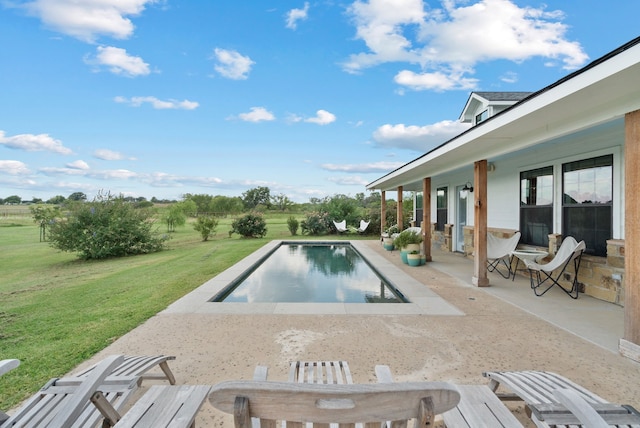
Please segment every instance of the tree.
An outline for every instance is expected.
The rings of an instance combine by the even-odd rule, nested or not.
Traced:
[[[192,200],[188,200],[172,204],[168,209],[164,217],[164,221],[167,225],[167,232],[174,232],[177,226],[182,226],[186,223],[186,219],[187,215],[193,215],[196,210],[196,205]]]
[[[203,239],[203,241],[207,241],[209,237],[213,234],[215,234],[215,230],[219,222],[211,215],[204,215],[198,217],[194,225],[194,229],[200,233]]]
[[[69,205],[69,213],[65,219],[58,219],[49,225],[49,238],[51,246],[60,250],[70,252],[76,252],[81,259],[100,259],[155,252],[163,249],[167,237],[159,237],[155,231],[151,210],[135,209],[133,204],[126,202],[122,196],[116,197],[109,194],[99,194],[93,201],[85,203],[78,203]]]
[[[236,214],[242,212],[244,205],[242,199],[239,197],[230,197],[218,195],[213,198],[209,206],[209,212],[219,216],[221,215]]]
[[[294,204],[287,196],[281,193],[272,197],[271,196],[272,204],[277,210],[284,211],[293,206]]]
[[[211,202],[213,198],[211,195],[203,194],[192,194],[188,193],[183,196],[184,201],[190,200],[194,202],[197,209],[194,215],[198,215],[198,213],[205,213],[209,212],[209,207]]]
[[[320,211],[328,214],[331,220],[339,221],[346,220],[348,224],[357,224],[359,221],[361,216],[357,201],[349,196],[339,194],[326,199],[321,205]]]
[[[87,197],[85,193],[81,192],[75,192],[71,194],[70,194],[68,198],[67,199],[71,201],[86,201]]]
[[[20,204],[22,200],[20,196],[15,195],[11,195],[4,199],[4,204],[11,205],[18,205]]]
[[[40,242],[46,241],[46,229],[48,224],[52,223],[55,218],[59,217],[60,211],[57,206],[53,207],[49,207],[38,204],[40,205],[30,207],[30,210],[33,216],[34,222],[39,224],[40,234]]]
[[[257,188],[250,189],[243,193],[242,196],[243,202],[246,209],[251,210],[255,209],[259,205],[263,205],[269,209],[271,202],[270,193],[270,189],[267,187],[255,187]]]
[[[61,195],[57,195],[47,200],[47,204],[52,204],[59,205],[65,202],[66,198],[65,197]]]

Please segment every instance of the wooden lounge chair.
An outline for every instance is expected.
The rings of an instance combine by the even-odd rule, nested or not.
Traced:
[[[153,385],[115,425],[114,428],[162,428],[166,427],[177,428],[189,428],[195,427],[195,416],[208,396],[211,386],[207,385]]]
[[[184,428],[193,427],[196,414],[210,391],[210,385],[179,386],[171,385],[154,385],[121,417],[121,411],[139,385],[139,376],[112,375],[114,371],[126,361],[123,356],[114,355],[106,358],[88,371],[85,376],[53,379],[11,416],[0,412],[0,428],[18,427],[39,428],[84,428],[101,426],[105,428],[114,426],[118,428],[158,428],[163,427]],[[0,371],[15,364],[15,359],[10,365],[0,361]]]
[[[152,356],[125,356],[123,362],[113,370],[110,376],[138,376],[141,383],[143,379],[167,379],[171,385],[175,385],[176,381],[174,376],[168,365],[168,360],[175,360],[176,356],[156,355]],[[77,377],[86,377],[96,367],[95,365],[73,375]],[[162,373],[150,373],[148,372],[157,366],[162,370]]]
[[[613,404],[587,389],[556,373],[541,371],[491,371],[482,374],[490,380],[488,387],[502,400],[523,400],[531,413],[531,420],[539,427],[545,428],[566,427],[594,427],[603,424],[600,420],[594,416],[594,412],[609,425],[620,427],[640,426],[640,415],[632,406]],[[501,385],[511,391],[510,393],[496,392]],[[587,405],[592,411],[588,410]]]
[[[487,234],[487,270],[490,272],[496,272],[506,279],[515,274],[511,267],[512,256],[511,254],[516,248],[519,242],[521,236],[520,232],[516,232],[514,235],[508,238],[500,238],[490,233]],[[506,272],[503,273],[499,268],[502,263],[506,268]]]
[[[321,427],[332,422],[351,427],[355,423],[383,423],[387,421],[405,421],[416,418],[423,427],[432,425],[436,414],[442,413],[454,407],[459,402],[459,395],[454,385],[443,382],[421,382],[380,384],[319,384],[247,380],[224,382],[213,386],[209,398],[211,405],[224,412],[234,414],[235,427],[251,427],[251,417],[259,418],[261,427],[274,427],[277,421],[287,421],[287,427],[299,426],[303,423],[319,423]]]
[[[344,220],[340,222],[333,221],[334,226],[339,234],[346,232],[347,232],[346,220]]]
[[[577,242],[572,236],[566,236],[554,257],[548,264],[539,264],[534,261],[528,260],[524,261],[526,266],[529,270],[530,274],[531,287],[537,296],[542,296],[555,285],[572,298],[577,300],[579,291],[578,274],[582,254],[586,248],[585,241]],[[559,283],[559,282],[568,266],[573,263],[574,272],[571,290],[566,288]],[[543,286],[547,286],[543,291],[539,291]]]
[[[357,228],[357,232],[360,233],[364,233],[370,223],[370,221],[368,222],[364,220],[361,220],[360,223],[359,227]]]
[[[297,361],[291,363],[289,374],[289,382],[300,383],[348,384],[352,384],[353,382],[349,367],[347,361],[319,361],[313,362]],[[266,376],[265,378],[260,380],[266,380]]]
[[[97,365],[91,373],[80,381],[76,378],[60,379],[53,379],[27,401],[14,413],[2,422],[2,418],[8,416],[0,412],[0,428],[17,427],[93,427],[99,424],[103,418],[98,409],[90,401],[92,396],[100,396],[102,402],[107,403],[113,408],[118,410],[123,407],[137,387],[137,377],[121,377],[111,380],[107,380],[107,375],[124,360],[123,356],[114,355],[105,359]]]
[[[458,404],[450,410],[443,413],[442,417],[447,428],[503,427],[504,428],[522,428],[522,425],[509,410],[486,385],[456,385],[458,391],[460,395],[460,400]],[[389,366],[384,365],[377,365],[374,370],[379,383],[390,383],[394,382]]]

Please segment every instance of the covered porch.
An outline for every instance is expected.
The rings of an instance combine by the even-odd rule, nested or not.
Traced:
[[[620,257],[609,277],[598,270],[596,279],[606,285],[620,281],[618,304],[624,305],[624,328],[618,346],[619,353],[640,362],[640,265],[636,262],[640,249],[640,199],[635,191],[640,185],[640,90],[636,77],[640,72],[640,37],[622,46],[585,67],[534,93],[512,106],[368,185],[367,190],[381,190],[384,208],[386,193],[398,194],[398,202],[405,191],[422,192],[423,250],[428,260],[433,259],[432,226],[438,220],[436,198],[441,188],[457,198],[450,202],[447,223],[454,228],[453,239],[463,245],[453,251],[464,251],[463,227],[473,226],[473,270],[467,280],[476,286],[498,288],[499,279],[487,274],[487,233],[490,228],[519,230],[525,235],[531,235],[531,220],[526,219],[523,205],[540,205],[523,197],[523,180],[533,184],[527,191],[535,188],[535,179],[544,176],[550,180],[548,199],[548,221],[537,234],[544,237],[552,254],[563,236],[593,233],[586,253],[602,260],[602,265],[609,267],[609,246],[617,248]],[[567,190],[571,171],[586,171],[585,162],[604,161],[608,172],[606,196],[601,200],[594,198],[577,199]],[[607,212],[603,217],[593,216],[591,226],[584,224],[576,228],[571,217],[573,208],[591,206],[594,211],[606,206]],[[463,184],[474,189],[462,199]],[[561,311],[573,310],[573,306],[566,302]],[[456,211],[463,208],[466,216],[462,217]],[[546,296],[538,299],[543,306]],[[593,188],[599,186],[593,178]]]

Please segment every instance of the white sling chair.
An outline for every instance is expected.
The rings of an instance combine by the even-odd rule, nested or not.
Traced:
[[[554,258],[548,263],[542,265],[530,260],[524,261],[530,273],[531,288],[533,289],[536,296],[541,296],[546,293],[549,289],[556,285],[573,299],[578,299],[578,272],[582,255],[586,248],[586,245],[584,241],[577,242],[572,236],[566,236],[563,241]],[[571,289],[567,289],[558,282],[571,262],[573,262],[575,275],[574,273]],[[544,291],[539,292],[540,286],[550,284]]]
[[[503,277],[507,279],[516,272],[511,269],[512,253],[516,248],[520,239],[521,233],[517,231],[514,235],[508,238],[500,238],[490,233],[487,234],[487,270],[490,272],[497,272]],[[502,264],[506,267],[507,271],[505,274],[497,268]]]

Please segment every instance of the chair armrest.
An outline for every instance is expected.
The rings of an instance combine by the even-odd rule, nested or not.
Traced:
[[[4,360],[0,360],[0,376],[16,368],[20,365],[20,361],[16,359],[6,359]]]
[[[83,412],[85,405],[89,402],[91,397],[106,378],[116,367],[124,361],[123,355],[114,355],[104,359],[82,383],[74,393],[68,404],[61,410],[51,422],[51,426],[68,426],[77,419],[79,415]]]

